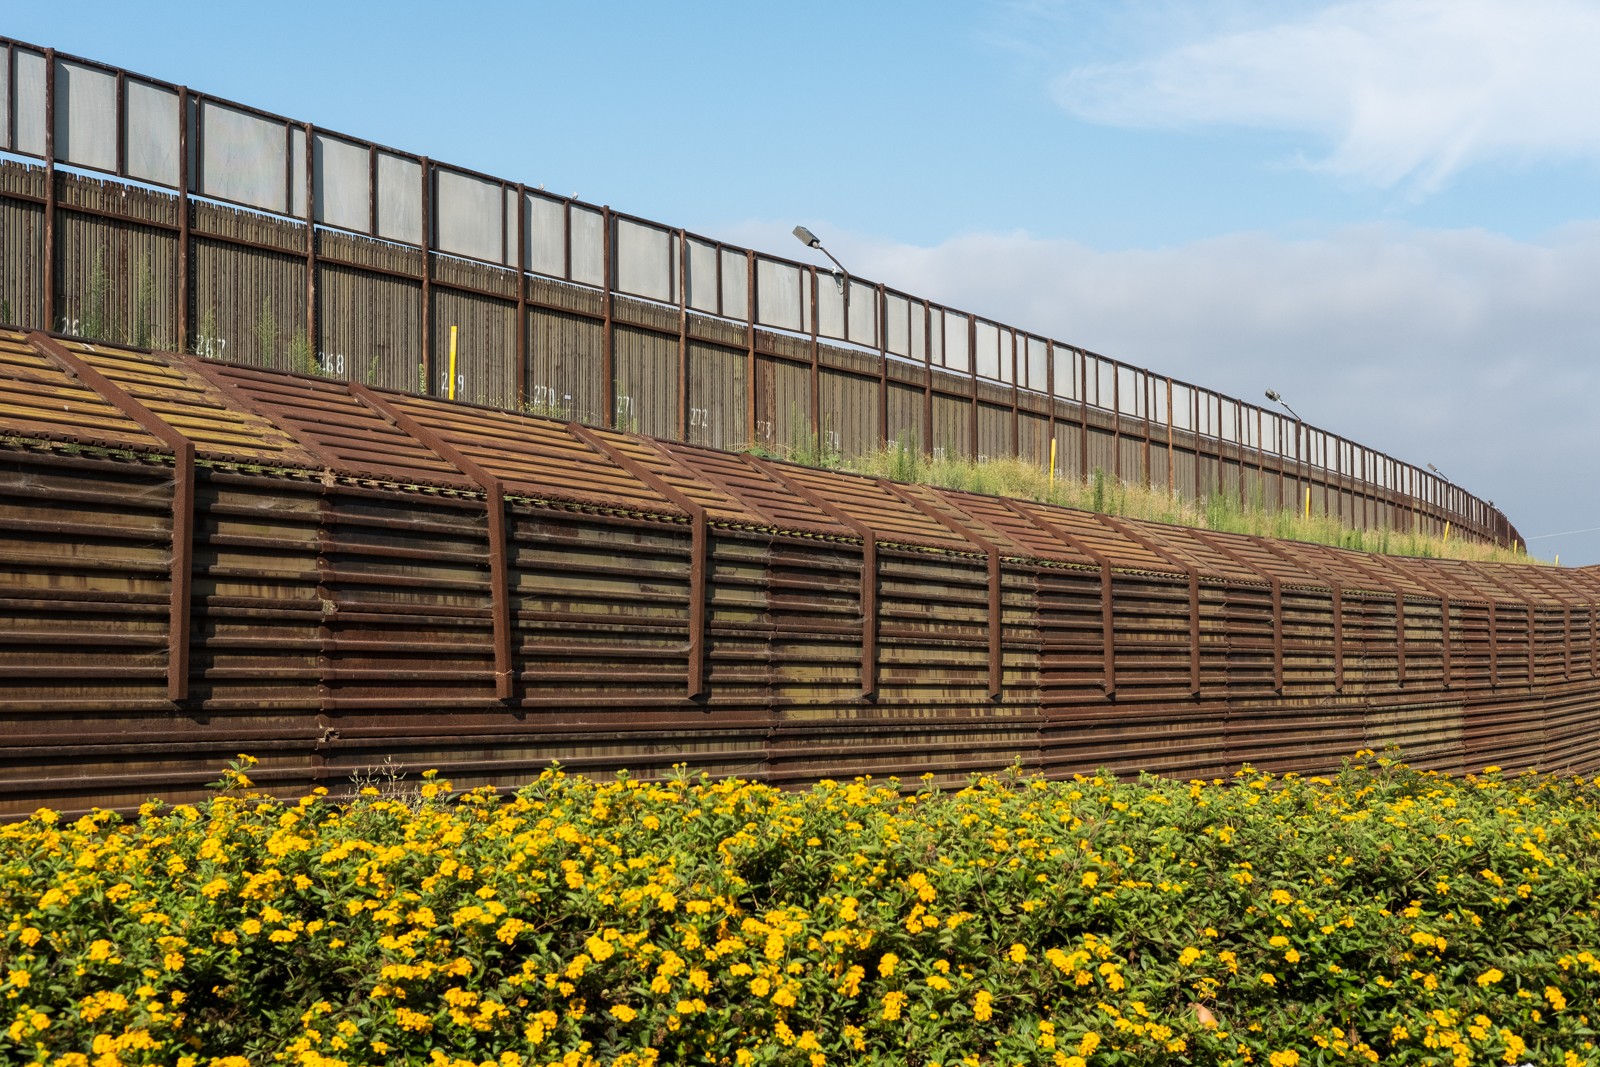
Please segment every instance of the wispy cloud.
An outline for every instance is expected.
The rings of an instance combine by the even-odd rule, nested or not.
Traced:
[[[1263,233],[1236,234],[1166,249],[1100,252],[1070,241],[1039,239],[1023,233],[966,235],[931,248],[900,244],[817,228],[830,248],[859,275],[1246,399],[1258,400],[1268,386],[1282,392],[1302,415],[1324,428],[1418,464],[1432,462],[1472,491],[1497,501],[1527,535],[1600,526],[1600,504],[1590,461],[1600,424],[1592,399],[1600,387],[1600,303],[1593,298],[1592,278],[1600,275],[1600,223],[1574,224],[1538,243],[1472,230],[1428,230],[1392,225],[1349,226],[1313,239],[1286,239]],[[1539,544],[1569,561],[1600,562],[1600,534]],[[784,225],[739,226],[730,238],[778,250],[793,243]]]
[[[1600,5],[1588,0],[1356,0],[1269,24],[1197,37],[1134,61],[1079,66],[1054,82],[1054,96],[1068,111],[1089,121],[1125,127],[1186,129],[1219,125],[1309,133],[1326,153],[1308,164],[1336,175],[1385,186],[1406,182],[1421,193],[1436,189],[1455,172],[1476,162],[1600,156],[1600,61]]]

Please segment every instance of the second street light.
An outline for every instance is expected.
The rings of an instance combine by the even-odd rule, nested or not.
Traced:
[[[1273,402],[1277,403],[1284,407],[1294,418],[1297,423],[1303,421],[1293,409],[1285,402],[1280,394],[1272,389],[1266,389],[1265,394],[1266,398]]]
[[[792,232],[796,238],[808,247],[822,251],[836,266],[838,270],[834,272],[836,284],[842,293],[844,286],[844,280],[850,277],[848,270],[822,244],[819,238],[803,225],[797,225]]]

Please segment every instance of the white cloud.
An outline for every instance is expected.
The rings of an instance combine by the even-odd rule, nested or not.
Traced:
[[[1036,239],[1022,233],[967,235],[927,249],[819,229],[831,249],[859,275],[1242,398],[1259,401],[1265,387],[1277,388],[1308,422],[1420,465],[1431,461],[1470,490],[1498,502],[1525,535],[1600,526],[1600,487],[1592,471],[1600,418],[1593,400],[1600,388],[1600,302],[1593,297],[1593,279],[1600,274],[1600,223],[1573,224],[1538,244],[1472,230],[1444,231],[1381,225],[1350,226],[1315,239],[1288,240],[1261,233],[1235,234],[1168,249],[1100,252],[1069,241]],[[1537,543],[1541,551],[1563,553],[1563,561],[1600,562],[1600,534]],[[728,235],[757,247],[784,248],[787,226],[751,223]]]
[[[1385,186],[1408,180],[1421,192],[1431,191],[1464,166],[1485,161],[1600,156],[1600,61],[1600,5],[1588,0],[1357,0],[1268,26],[1216,34],[1131,62],[1079,66],[1054,83],[1055,98],[1071,113],[1096,123],[1143,128],[1188,128],[1223,125],[1309,133],[1330,146],[1329,154],[1310,165],[1328,172]]]

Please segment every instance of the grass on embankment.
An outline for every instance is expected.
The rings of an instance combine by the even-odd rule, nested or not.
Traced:
[[[1097,468],[1087,479],[1057,477],[1052,481],[1047,470],[1022,459],[1006,457],[977,462],[969,459],[924,458],[916,445],[901,441],[879,451],[848,458],[794,446],[785,450],[785,460],[943,488],[1041,502],[1111,515],[1203,529],[1308,542],[1373,553],[1486,562],[1549,565],[1513,548],[1444,537],[1380,529],[1359,530],[1346,527],[1336,516],[1300,514],[1216,491],[1201,501],[1187,501],[1159,487],[1123,482]]]

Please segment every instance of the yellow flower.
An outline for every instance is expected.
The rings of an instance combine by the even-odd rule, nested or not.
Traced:
[[[1477,984],[1481,987],[1487,987],[1499,982],[1504,978],[1504,975],[1499,969],[1491,968],[1476,979]]]
[[[625,1005],[615,1005],[609,1009],[609,1013],[616,1018],[625,1023],[633,1021],[637,1016],[637,1012],[633,1009]]]
[[[1026,947],[1019,943],[1014,943],[1009,948],[1008,953],[1010,960],[1014,963],[1023,963],[1028,957],[1028,953]]]
[[[974,1001],[973,1014],[975,1019],[979,1021],[986,1021],[990,1019],[993,1013],[992,1004],[992,996],[986,989],[977,994]]]
[[[878,969],[880,976],[885,977],[892,976],[900,959],[893,953],[885,953],[879,961]]]
[[[1093,888],[1097,886],[1099,876],[1096,871],[1091,870],[1086,872],[1082,875],[1081,882],[1082,887],[1087,888]]]
[[[1270,986],[1275,986],[1276,980],[1274,976],[1270,973],[1263,973],[1260,977],[1261,982]]]

